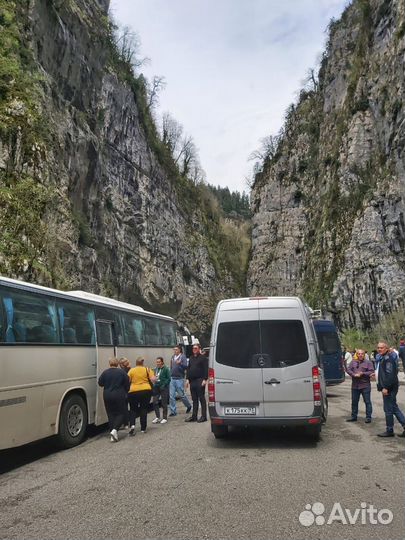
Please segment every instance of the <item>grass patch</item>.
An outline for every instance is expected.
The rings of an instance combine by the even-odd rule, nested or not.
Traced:
[[[352,350],[356,348],[362,348],[369,351],[376,349],[378,341],[385,341],[389,346],[398,347],[400,339],[405,337],[405,315],[403,310],[398,310],[387,315],[371,330],[366,331],[353,328],[349,328],[344,331],[342,335],[342,341],[348,349]]]
[[[29,176],[23,176],[19,178],[13,178],[0,182],[0,272],[9,275],[34,275],[37,270],[45,271],[45,250],[48,238],[48,231],[42,218],[52,196],[51,190],[37,182]]]

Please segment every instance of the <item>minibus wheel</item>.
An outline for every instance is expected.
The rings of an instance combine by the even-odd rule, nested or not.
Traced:
[[[85,436],[88,420],[87,406],[82,396],[76,393],[67,396],[62,405],[59,422],[58,443],[61,448],[69,448],[77,445],[81,443]]]

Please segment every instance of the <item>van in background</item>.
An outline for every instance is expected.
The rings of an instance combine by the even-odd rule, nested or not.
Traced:
[[[216,438],[222,438],[227,434],[229,426],[300,426],[313,440],[318,440],[322,424],[327,418],[326,388],[321,365],[318,346],[310,312],[306,305],[297,297],[258,297],[223,300],[218,304],[214,320],[210,346],[208,391],[211,428]]]
[[[321,355],[321,359],[324,371],[325,380],[327,385],[336,385],[345,381],[345,373],[342,355],[342,350],[340,340],[335,326],[333,322],[328,320],[314,320],[313,322],[317,337]]]

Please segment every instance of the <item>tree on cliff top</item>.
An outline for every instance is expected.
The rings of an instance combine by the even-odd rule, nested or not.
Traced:
[[[141,41],[139,35],[128,26],[125,26],[121,28],[117,25],[113,23],[113,38],[119,54],[123,62],[130,65],[136,73],[139,68],[150,62],[150,58],[146,57],[142,57],[140,52],[141,48]]]

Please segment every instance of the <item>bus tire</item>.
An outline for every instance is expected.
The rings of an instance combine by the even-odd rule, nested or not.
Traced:
[[[211,429],[213,434],[216,439],[224,439],[228,434],[228,426],[225,426],[211,425]]]
[[[80,444],[84,439],[86,432],[88,420],[88,416],[87,407],[85,402],[81,395],[75,393],[67,396],[62,405],[59,420],[58,445],[62,448],[69,448]]]

